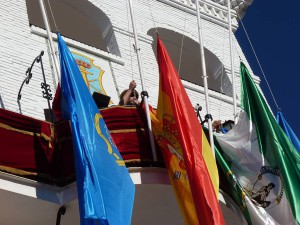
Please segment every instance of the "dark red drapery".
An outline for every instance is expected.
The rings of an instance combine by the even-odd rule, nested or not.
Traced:
[[[0,108],[0,171],[6,172],[61,186],[75,180],[75,172],[71,130],[68,121],[63,120],[54,124],[39,120],[6,110]],[[117,106],[100,110],[102,115],[114,141],[127,165],[134,166],[153,165],[152,156],[145,114],[143,109],[134,107],[127,107]],[[163,165],[162,157],[158,150],[158,155],[159,161],[156,165]]]

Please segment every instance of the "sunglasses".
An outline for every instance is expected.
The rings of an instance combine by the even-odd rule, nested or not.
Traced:
[[[136,97],[134,92],[132,92],[130,96],[131,97]]]

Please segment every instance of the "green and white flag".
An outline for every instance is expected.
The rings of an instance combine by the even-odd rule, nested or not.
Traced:
[[[255,84],[245,65],[241,62],[241,67],[242,97],[241,102],[243,111],[240,114],[238,123],[226,134],[216,136],[217,142],[216,146],[220,148],[216,152],[218,163],[227,179],[227,185],[231,185],[227,190],[239,205],[244,213],[244,215],[249,224],[258,225],[272,224],[289,225],[300,224],[300,156],[284,132],[277,123],[273,115],[265,101],[261,93]]]

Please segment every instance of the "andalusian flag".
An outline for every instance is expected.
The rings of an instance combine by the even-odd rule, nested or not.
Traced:
[[[160,77],[158,106],[153,128],[154,132],[162,151],[165,162],[169,172],[169,176],[171,181],[181,208],[186,224],[191,225],[206,224],[204,225],[221,224],[225,224],[217,198],[218,188],[218,173],[215,160],[207,140],[189,99],[176,70],[162,42],[158,37],[157,53]]]
[[[264,98],[254,82],[245,65],[241,62],[242,99],[241,100],[243,110],[240,115],[237,125],[225,135],[218,135],[217,138],[221,148],[218,154],[218,161],[228,178],[228,182],[232,184],[231,190],[235,199],[239,195],[240,201],[237,201],[241,208],[249,224],[257,225],[272,224],[300,224],[300,156],[284,132],[277,123]]]

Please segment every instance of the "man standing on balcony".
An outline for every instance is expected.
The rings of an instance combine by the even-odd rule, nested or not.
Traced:
[[[124,90],[121,94],[120,96],[120,100],[119,105],[137,105],[141,102],[138,101],[139,95],[137,91],[135,90],[136,86],[136,82],[133,80],[132,80],[129,85],[129,89]]]

